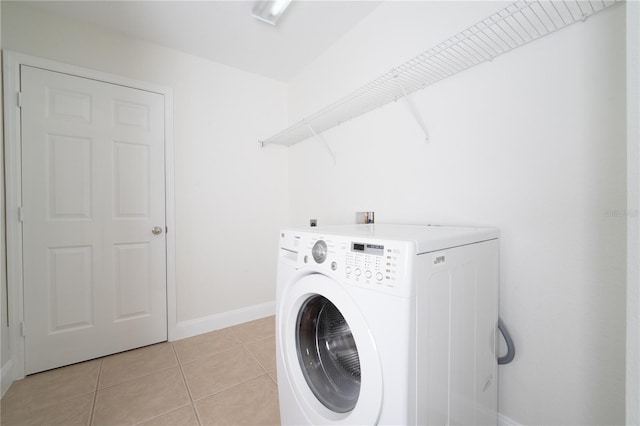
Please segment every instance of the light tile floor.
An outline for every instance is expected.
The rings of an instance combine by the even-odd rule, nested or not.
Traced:
[[[1,426],[24,425],[146,425],[171,425],[175,426],[208,425],[267,425],[280,423],[276,376],[274,316],[177,341],[158,344],[29,376],[13,384],[1,400],[0,422]]]

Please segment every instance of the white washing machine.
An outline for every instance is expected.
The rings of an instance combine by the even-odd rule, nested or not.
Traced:
[[[290,229],[281,232],[278,270],[276,320],[276,351],[281,420],[283,424],[350,425],[397,424],[497,425],[497,367],[496,352],[499,252],[498,230],[488,228],[472,228],[376,224]]]

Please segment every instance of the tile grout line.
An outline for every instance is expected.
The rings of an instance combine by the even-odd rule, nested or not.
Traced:
[[[137,423],[136,423],[132,426],[138,426],[150,421],[157,419],[175,411],[179,410],[185,407],[192,406],[191,402],[183,405],[170,410],[166,412],[163,412],[159,414],[149,418],[142,420]]]
[[[108,389],[128,383],[141,379],[148,377],[157,373],[163,372],[179,366],[179,363],[175,364],[177,365],[173,365],[155,370],[149,373],[131,378],[129,378],[123,381],[113,384],[105,386],[103,388],[97,389],[101,391]]]
[[[197,409],[196,408],[194,400],[188,382],[184,373],[182,363],[174,345],[173,342],[168,342],[170,343],[177,361],[180,372],[191,403],[191,406],[195,414],[198,425],[203,425],[201,420]]]
[[[262,340],[266,340],[271,337],[275,340],[275,335],[273,336],[266,337],[262,337],[248,342],[241,341],[242,345],[249,354],[254,360],[261,368],[266,375],[273,380],[270,376],[268,371],[266,368],[258,359],[253,353],[247,346],[247,344],[250,344],[258,342]]]
[[[278,384],[277,379],[273,377],[270,373],[267,373],[267,374],[272,381],[273,381],[277,388]],[[277,368],[276,370],[272,370],[277,372]]]
[[[140,376],[132,378],[113,384],[104,387],[97,390],[100,391],[110,389],[119,386],[130,383],[137,380],[144,379],[150,376],[160,373],[168,371],[177,367],[179,370],[184,382],[184,378],[178,358],[175,350],[171,342],[165,342],[171,346],[171,352],[174,356],[175,363],[167,367],[161,368]],[[168,411],[161,412],[154,416],[143,420],[139,424],[143,423],[145,422],[167,414],[173,411],[189,405],[192,406],[191,397],[189,396],[189,402],[179,407],[177,407]],[[189,395],[188,388],[185,383],[185,387],[187,391],[187,395]],[[109,356],[102,358],[105,359],[111,357]],[[100,379],[103,372],[101,370]]]
[[[205,399],[234,388],[241,385],[265,375],[269,376],[262,366],[248,349],[245,345],[243,341],[237,339],[240,344],[239,346],[243,348],[254,360],[258,365],[262,371],[262,373],[255,376],[253,376],[233,385],[220,389],[212,393],[204,395],[196,400],[192,399],[195,408],[195,402]],[[198,362],[198,360],[194,360],[187,362],[189,363]],[[185,384],[187,381],[185,375]],[[181,366],[181,372],[182,370],[182,364]],[[197,415],[197,408],[196,410],[195,410]]]
[[[262,372],[264,373],[249,378],[233,385],[224,388],[216,391],[210,394],[205,395],[200,398],[193,403],[198,402],[211,397],[227,391],[251,381],[261,377],[269,374]]]
[[[242,344],[246,350],[254,360],[261,368],[264,372],[264,373],[268,375],[268,371],[267,370],[252,352],[246,345],[243,341]],[[253,342],[247,342],[250,343],[255,343]],[[266,339],[267,338],[263,339],[266,340]]]
[[[172,351],[176,359],[177,364],[169,367],[158,370],[153,373],[148,374],[122,383],[127,383],[137,379],[147,377],[153,374],[160,372],[166,371],[174,368],[177,366],[182,376],[185,388],[189,397],[190,402],[175,408],[162,412],[152,417],[143,420],[135,424],[135,426],[140,425],[144,423],[163,416],[180,409],[189,406],[195,411],[189,389],[186,382],[177,354],[174,347],[172,342],[166,342],[171,345]],[[200,426],[201,425],[196,412],[196,419]],[[110,386],[111,387],[120,385],[119,384]]]
[[[96,381],[95,392],[94,390],[93,400],[90,417],[89,421],[89,425],[93,425],[95,414],[96,404],[97,400],[97,396],[100,380],[102,373],[102,369],[103,365],[104,357],[100,359],[100,365],[98,375]]]
[[[273,338],[275,341],[275,333],[273,336],[257,339],[253,341],[249,342],[241,342],[241,343],[249,353],[260,366],[268,377],[273,381],[276,386],[278,385],[277,380],[272,377],[267,369],[257,358],[246,345],[247,343],[249,344],[258,342],[261,340],[266,340],[269,338]],[[276,364],[276,369],[272,371],[277,371],[277,366]]]
[[[277,386],[278,386],[277,380],[273,378],[267,369],[257,358],[251,351],[250,349],[245,346],[245,348],[263,370],[265,375]],[[274,371],[278,370],[276,365],[276,370],[272,370]],[[272,337],[275,339],[275,336]],[[241,344],[245,345],[244,343]],[[267,338],[263,339],[266,340],[266,339]],[[251,343],[253,342],[248,342]]]
[[[243,348],[260,368],[261,373],[255,376],[248,378],[241,382],[209,394],[202,396],[195,401],[183,368],[183,362],[179,356],[176,347],[173,342],[169,342],[172,346],[173,351],[176,357],[183,381],[191,402],[191,406],[193,410],[199,425],[203,424],[201,417],[196,405],[197,402],[229,390],[253,380],[257,379],[265,375],[277,386],[277,384],[274,379],[270,376],[266,368],[260,363],[256,357],[249,349],[246,343],[254,343],[254,341],[245,342],[240,338],[228,327],[225,333],[230,333],[235,341],[239,343],[239,347]],[[196,359],[187,362],[187,364],[200,361]],[[255,339],[256,342],[265,338],[264,336],[259,339]],[[215,330],[217,331],[221,331],[226,329]],[[276,338],[273,334],[272,338]],[[223,350],[219,352],[225,352]]]
[[[265,340],[272,337],[275,341],[275,329],[273,334],[266,337],[262,336],[258,338],[252,339],[254,340],[245,341],[241,339],[236,335],[236,338],[241,344],[245,349],[258,364],[267,376],[273,381],[276,386],[278,385],[276,380],[269,374],[269,370],[261,363],[253,353],[247,346],[247,344],[257,343],[262,340]],[[271,317],[266,317],[259,319],[255,321],[259,321]]]
[[[139,376],[132,377],[116,383],[107,385],[97,390],[104,390],[140,379],[147,377],[160,372],[165,371],[180,365],[178,357],[173,346],[172,342],[165,341],[167,342],[161,342],[154,344],[114,354],[109,355],[100,359],[102,360],[117,355],[128,352],[132,352],[141,349],[148,348],[152,346],[161,345],[164,343],[171,345],[173,353],[176,359],[176,364],[161,368],[147,373]]]

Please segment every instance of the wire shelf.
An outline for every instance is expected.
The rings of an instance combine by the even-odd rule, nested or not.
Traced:
[[[539,1],[519,0],[487,18],[471,26],[443,42],[391,70],[348,95],[259,143],[264,144],[277,144],[290,146],[341,124],[349,120],[475,66],[580,21],[621,1],[622,0],[543,0]]]

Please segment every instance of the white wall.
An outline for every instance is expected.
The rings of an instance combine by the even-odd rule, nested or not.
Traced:
[[[640,425],[640,272],[639,268],[640,260],[640,122],[640,56],[640,2],[627,2],[627,26],[627,138],[628,142],[627,155],[628,226],[627,279],[627,345],[626,418],[626,425]]]
[[[169,49],[101,30],[92,26],[46,14],[23,2],[2,2],[2,48],[171,87],[174,95],[174,120],[176,229],[168,231],[176,233],[177,316],[179,323],[221,315],[234,310],[274,303],[278,230],[288,222],[288,196],[287,153],[285,149],[261,149],[257,141],[270,131],[274,132],[285,124],[286,102],[286,86],[281,83]]]
[[[518,351],[513,364],[500,367],[500,412],[521,424],[624,424],[625,418],[625,283],[626,250],[625,5],[617,5],[580,23],[421,91],[413,97],[430,130],[431,142],[425,143],[419,127],[401,102],[388,105],[323,134],[337,155],[336,167],[319,143],[311,139],[290,148],[290,186],[291,220],[294,225],[307,226],[309,218],[317,218],[320,224],[353,223],[355,211],[376,211],[376,222],[471,224],[493,225],[501,229],[501,315],[513,335]],[[391,2],[382,5],[295,79],[290,90],[292,122],[335,100],[502,7],[494,2]]]
[[[626,200],[625,133],[624,8],[621,4],[572,27],[413,95],[430,129],[431,142],[425,145],[418,127],[401,103],[389,105],[324,134],[339,158],[335,168],[323,148],[311,140],[286,150],[275,147],[259,150],[256,141],[285,127],[285,85],[174,51],[38,12],[25,3],[2,2],[2,47],[174,88],[178,321],[185,322],[273,301],[277,228],[288,224],[305,225],[312,216],[323,224],[352,222],[356,210],[375,210],[378,222],[487,224],[499,227],[502,233],[501,314],[519,347],[515,363],[500,368],[500,406],[502,413],[523,424],[624,424],[625,349],[625,219]],[[296,79],[289,89],[290,122],[307,115],[501,7],[498,3],[393,2],[380,7]]]
[[[2,143],[0,143],[0,396],[6,391],[8,385],[5,381],[5,376],[9,370],[10,366],[9,341],[9,335],[7,309],[6,267],[5,245],[5,223],[4,214],[5,210],[4,193],[4,163],[3,159],[4,155],[4,136],[3,105],[0,101],[0,136],[2,136]],[[0,9],[0,46],[2,46],[1,41],[1,6]],[[0,90],[0,100],[1,98],[2,90]]]

